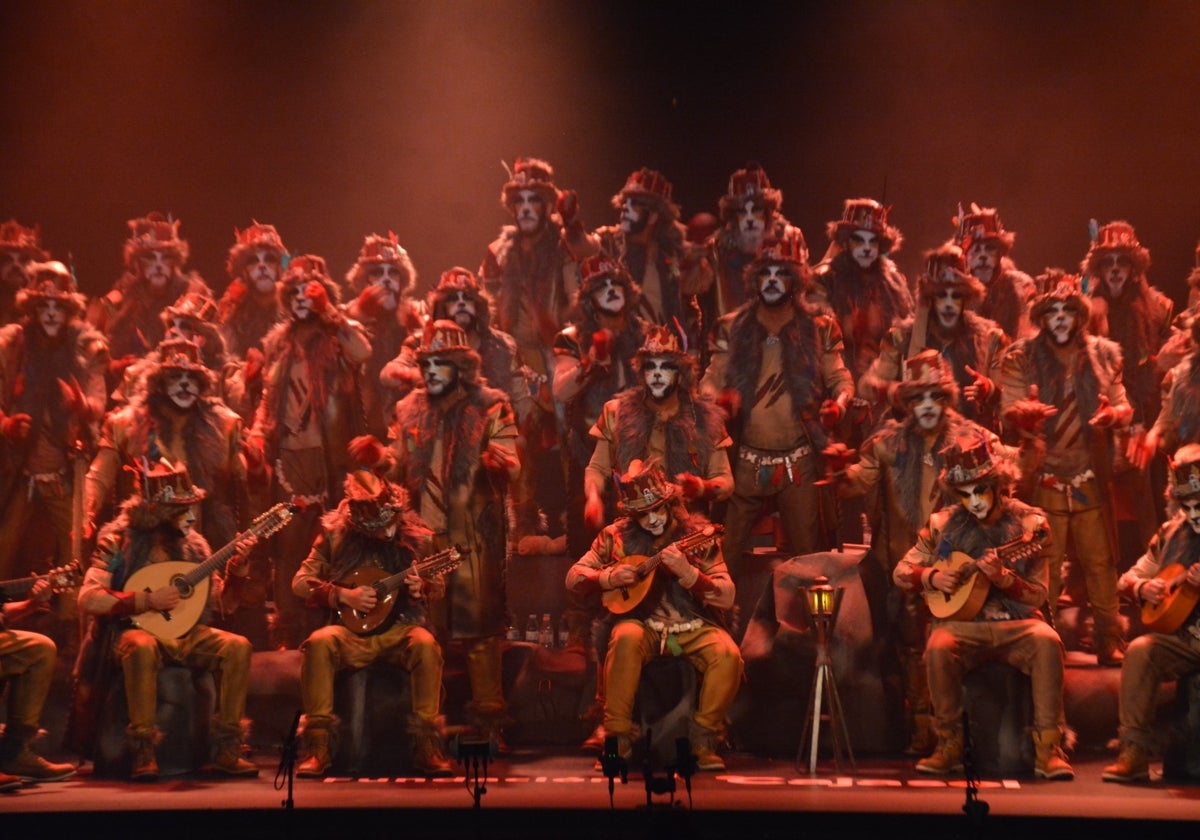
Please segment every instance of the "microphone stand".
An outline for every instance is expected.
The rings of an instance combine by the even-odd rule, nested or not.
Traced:
[[[298,741],[298,730],[302,713],[298,709],[281,750],[281,757],[275,780],[275,789],[279,790],[284,786],[281,777],[286,777],[287,798],[280,803],[284,809],[290,811],[294,808],[293,790]]]

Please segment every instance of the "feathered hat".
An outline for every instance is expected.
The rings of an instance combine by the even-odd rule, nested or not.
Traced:
[[[165,216],[159,212],[150,212],[145,216],[126,221],[130,234],[124,245],[124,264],[131,271],[137,270],[137,256],[147,252],[156,251],[174,255],[181,265],[187,262],[189,252],[188,243],[179,236],[180,221],[170,216]]]
[[[984,208],[972,202],[968,211],[963,213],[960,205],[959,214],[952,219],[955,229],[955,242],[961,246],[965,254],[975,242],[994,241],[999,245],[1002,254],[1009,254],[1015,241],[1015,232],[1006,230],[995,208]]]
[[[722,220],[727,222],[735,218],[738,212],[744,208],[747,202],[754,202],[761,205],[768,214],[775,214],[781,209],[783,197],[781,191],[772,187],[766,172],[759,163],[751,161],[742,169],[737,170],[730,176],[726,194],[719,199],[719,213]]]
[[[554,175],[553,167],[546,161],[535,158],[524,158],[518,157],[513,164],[509,180],[502,186],[501,203],[506,209],[512,205],[518,192],[525,190],[532,190],[538,193],[546,206],[547,215],[555,209],[559,192],[553,181]]]
[[[947,242],[937,248],[924,251],[925,271],[918,279],[918,296],[924,302],[929,303],[948,289],[956,289],[962,292],[966,306],[970,307],[983,299],[987,291],[980,281],[966,271],[965,255],[963,249],[953,242]]]
[[[417,278],[416,270],[408,253],[399,243],[395,233],[390,231],[386,236],[373,233],[365,237],[355,264],[348,271],[345,278],[349,289],[355,293],[361,292],[369,283],[368,266],[386,263],[396,264],[400,272],[400,293],[405,293],[415,285]]]
[[[668,223],[678,220],[680,215],[680,208],[672,202],[672,184],[659,172],[643,167],[629,175],[623,187],[611,200],[612,207],[618,210],[622,209],[626,199],[630,197],[640,198],[649,202],[655,212],[659,213],[660,219]]]
[[[1126,221],[1114,221],[1099,227],[1093,218],[1089,225],[1091,240],[1089,249],[1081,264],[1082,273],[1089,276],[1100,276],[1100,263],[1105,257],[1114,253],[1125,255],[1131,260],[1133,276],[1146,275],[1150,266],[1150,253],[1138,240],[1134,227]]]
[[[272,225],[252,221],[252,225],[240,230],[235,228],[235,242],[228,253],[226,267],[228,275],[232,278],[239,279],[246,266],[260,249],[270,250],[281,263],[286,256],[287,251],[276,228]]]
[[[871,198],[845,199],[841,220],[827,222],[826,231],[830,239],[843,242],[856,230],[866,230],[874,233],[879,237],[880,253],[889,254],[899,250],[902,242],[902,235],[896,227],[888,223],[890,208]]]
[[[904,407],[908,401],[919,396],[925,392],[932,390],[950,405],[956,405],[959,394],[959,389],[951,367],[942,354],[936,350],[928,348],[904,361],[904,379],[892,385],[889,391],[890,400],[895,407]]]
[[[86,305],[86,296],[77,292],[74,278],[70,270],[60,261],[31,262],[25,269],[28,280],[27,285],[16,294],[15,305],[19,311],[32,317],[36,315],[36,308],[41,302],[52,300],[67,308],[76,316],[84,312]]]

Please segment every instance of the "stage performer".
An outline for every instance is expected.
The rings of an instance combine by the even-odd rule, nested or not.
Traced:
[[[724,563],[719,544],[702,543],[690,551],[682,550],[677,541],[710,527],[706,517],[686,512],[678,486],[668,482],[660,466],[635,461],[619,481],[619,518],[601,531],[588,551],[568,570],[566,588],[573,593],[605,593],[639,582],[631,558],[655,556],[661,562],[638,605],[616,617],[605,658],[605,732],[616,737],[620,756],[629,759],[637,733],[631,716],[643,665],[656,655],[685,656],[701,675],[700,700],[689,724],[690,744],[700,770],[722,771],[726,764],[717,751],[724,734],[726,716],[740,686],[743,664],[738,648],[724,628],[723,611],[733,606],[736,590]]]
[[[968,212],[961,211],[953,220],[955,227],[955,241],[962,249],[970,272],[987,291],[978,307],[978,314],[997,323],[1011,341],[1037,331],[1038,325],[1030,325],[1029,302],[1036,289],[1033,279],[1017,268],[1010,256],[1016,233],[1005,228],[995,208],[982,208],[972,202]]]
[[[440,710],[443,660],[440,646],[426,626],[426,597],[441,588],[440,580],[422,580],[412,563],[430,554],[432,534],[409,507],[407,491],[367,470],[354,470],[346,477],[342,502],[323,517],[321,531],[291,583],[294,593],[312,607],[331,611],[351,610],[356,618],[383,606],[381,593],[367,582],[345,581],[359,569],[391,575],[408,570],[387,615],[367,635],[336,621],[314,631],[302,645],[301,696],[304,715],[301,725],[307,756],[295,772],[302,777],[322,777],[332,764],[332,745],[338,723],[334,713],[334,680],[338,670],[363,668],[380,659],[410,671],[411,708],[407,726],[413,737],[413,768],[430,777],[452,776],[452,767],[443,753]]]
[[[906,717],[910,735],[909,754],[924,755],[934,748],[934,731],[923,657],[925,640],[929,625],[929,613],[918,593],[901,590],[891,585],[891,575],[933,513],[945,504],[936,479],[944,465],[943,451],[949,442],[969,433],[986,437],[995,452],[1001,445],[996,435],[961,415],[956,409],[959,389],[948,361],[930,347],[905,360],[903,381],[891,384],[890,398],[901,414],[888,420],[862,445],[857,462],[849,463],[855,454],[841,442],[825,449],[826,464],[837,483],[839,495],[850,498],[872,494],[874,504],[868,512],[873,537],[872,556],[878,567],[860,566],[871,604],[877,638],[885,639],[893,647],[904,690]]]
[[[180,591],[166,580],[150,591],[122,591],[132,575],[149,565],[164,561],[205,562],[211,555],[209,544],[195,528],[195,505],[205,498],[204,491],[192,486],[186,468],[177,468],[165,459],[142,474],[140,492],[124,502],[121,514],[101,530],[94,555],[78,595],[79,610],[100,620],[93,628],[93,638],[105,638],[97,633],[106,625],[111,627],[111,650],[100,649],[98,655],[113,655],[122,670],[129,717],[126,738],[132,759],[131,778],[135,781],[156,781],[159,773],[155,746],[161,736],[156,727],[157,675],[166,661],[214,671],[218,681],[217,711],[212,734],[216,755],[211,769],[227,776],[257,776],[258,768],[242,756],[243,717],[249,680],[251,644],[243,637],[209,627],[204,616],[180,637],[166,640],[136,626],[130,619],[150,611],[174,610],[180,602]],[[235,576],[244,572],[242,561],[255,541],[253,536],[242,538],[224,571]],[[210,605],[219,598],[223,577],[214,571]]]
[[[700,389],[728,409],[738,446],[733,495],[729,500],[725,523],[724,554],[736,574],[750,529],[767,498],[774,498],[794,554],[815,552],[823,544],[817,487],[817,458],[827,441],[827,430],[840,424],[853,393],[853,382],[842,358],[842,336],[836,320],[825,314],[815,314],[802,300],[811,287],[811,274],[797,240],[768,241],[746,271],[745,280],[751,299],[719,321],[711,350],[711,360]]]
[[[1200,443],[1200,356],[1196,353],[1200,345],[1200,318],[1195,318],[1188,323],[1187,328],[1189,349],[1178,364],[1169,371],[1163,381],[1162,409],[1142,444],[1135,454],[1136,463],[1144,468],[1159,450],[1171,452],[1188,443]]]
[[[254,221],[242,230],[235,229],[235,242],[228,252],[226,268],[230,281],[218,303],[221,328],[229,353],[245,359],[251,347],[261,352],[263,338],[281,318],[276,287],[289,254],[275,226]]]
[[[1104,768],[1102,780],[1123,783],[1149,781],[1149,760],[1156,746],[1153,726],[1160,684],[1178,679],[1200,668],[1200,609],[1193,607],[1173,631],[1149,632],[1132,640],[1121,669],[1119,714],[1121,750],[1116,762]],[[1200,492],[1200,444],[1189,443],[1179,449],[1169,463],[1169,486],[1166,492],[1171,514],[1150,542],[1145,554],[1119,579],[1119,591],[1141,605],[1162,605],[1166,597],[1183,597],[1183,592],[1172,593],[1168,581],[1158,576],[1168,565],[1179,564],[1183,567],[1181,580],[1194,589],[1200,586]]]
[[[894,323],[884,336],[878,355],[858,382],[858,395],[876,406],[886,402],[889,387],[901,377],[905,362],[929,347],[937,351],[949,362],[962,397],[960,409],[964,416],[994,430],[999,429],[999,361],[1009,341],[999,325],[973,312],[985,292],[983,286],[966,271],[962,250],[951,242],[925,253],[926,271],[918,280],[918,298],[916,315]]]
[[[50,254],[40,247],[40,226],[26,227],[13,219],[0,223],[0,327],[20,319],[21,314],[16,304],[16,297],[19,291],[27,285],[29,279],[24,267],[33,262],[44,262],[50,260]]]
[[[36,513],[47,516],[55,537],[56,566],[70,562],[73,527],[73,497],[96,434],[106,403],[107,341],[82,319],[85,303],[68,269],[58,261],[29,263],[30,284],[17,295],[16,304],[21,315],[19,321],[0,327],[0,580],[31,572],[28,560],[17,566],[23,537]],[[76,471],[76,459],[84,459]]]
[[[1123,385],[1120,347],[1113,341],[1087,333],[1089,304],[1076,276],[1052,270],[1040,281],[1046,291],[1033,300],[1030,317],[1041,327],[1037,334],[1014,342],[1001,363],[1002,420],[1021,437],[1023,449],[1030,458],[1023,467],[1032,488],[1032,502],[1047,513],[1053,533],[1050,552],[1049,604],[1055,615],[1062,586],[1062,566],[1068,551],[1081,568],[1094,618],[1094,649],[1100,665],[1120,665],[1124,645],[1116,592],[1115,529],[1109,504],[1114,452],[1113,432],[1128,426],[1132,413]]]
[[[505,571],[507,538],[506,489],[519,475],[517,432],[509,402],[502,391],[486,386],[479,378],[480,355],[471,347],[465,331],[451,320],[429,321],[417,353],[425,384],[396,405],[395,437],[388,449],[372,436],[359,437],[350,445],[352,455],[362,466],[388,472],[406,489],[420,518],[433,530],[435,551],[457,545],[464,553],[462,564],[446,576],[446,596],[431,605],[431,622],[441,642],[465,645],[472,700],[467,711],[479,735],[495,740],[501,751],[507,750],[502,738],[506,711],[502,684],[500,642],[506,628]]]
[[[993,452],[985,434],[970,433],[953,441],[943,452],[944,465],[939,480],[949,506],[932,514],[910,551],[897,563],[892,580],[907,592],[955,594],[961,585],[986,585],[964,576],[962,569],[938,564],[955,552],[964,552],[978,564],[975,576],[986,578],[987,598],[972,619],[935,619],[926,646],[927,677],[933,706],[938,745],[932,754],[915,765],[919,773],[942,775],[963,769],[963,677],[978,665],[993,660],[1007,663],[1031,677],[1032,688],[1036,778],[1070,780],[1075,776],[1062,748],[1065,725],[1063,705],[1064,651],[1061,640],[1046,619],[1048,549],[1042,543],[1049,538],[1050,525],[1042,512],[1009,496],[1020,473],[1014,460]],[[1028,540],[1027,557],[1007,559],[1002,554],[1009,543]]]
[[[212,297],[212,291],[196,272],[184,270],[189,252],[188,242],[179,237],[180,220],[151,211],[147,216],[127,221],[130,233],[124,247],[124,273],[106,294],[91,301],[87,314],[88,321],[106,335],[109,341],[111,358],[108,380],[109,392],[115,390],[123,381],[125,368],[155,348],[165,336],[165,327],[160,317],[162,310],[188,292],[197,292]]]
[[[275,642],[278,647],[296,648],[312,629],[316,618],[291,591],[291,580],[316,536],[323,510],[339,501],[342,479],[349,465],[346,445],[363,430],[362,398],[359,386],[362,366],[372,351],[364,328],[338,310],[340,291],[320,256],[302,255],[291,260],[279,285],[279,300],[288,320],[276,325],[264,340],[264,389],[244,450],[252,482],[272,478],[275,500],[301,506],[301,511],[274,540],[274,599],[276,607]]]

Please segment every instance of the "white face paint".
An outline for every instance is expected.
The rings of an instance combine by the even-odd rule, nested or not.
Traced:
[[[913,397],[909,402],[912,413],[919,428],[924,431],[932,431],[938,428],[944,416],[944,395],[939,390],[928,389]]]
[[[961,485],[954,488],[962,506],[978,520],[985,520],[990,514],[995,504],[995,491],[991,485],[978,483]]]
[[[650,210],[649,204],[644,200],[628,196],[624,201],[620,218],[620,226],[625,235],[638,235],[645,230],[649,222]]]
[[[248,262],[244,270],[244,278],[255,291],[261,294],[273,293],[279,276],[280,258],[277,252],[272,249],[259,248]]]
[[[147,280],[151,287],[156,290],[160,290],[166,287],[175,271],[178,261],[174,253],[155,250],[141,253],[138,257],[142,277]]]
[[[441,396],[453,389],[457,382],[458,374],[458,369],[450,360],[435,356],[431,356],[423,360],[420,365],[427,392],[433,396]]]
[[[189,318],[176,316],[170,320],[165,336],[167,338],[181,338],[190,340],[194,340],[196,335],[196,324]]]
[[[1050,334],[1056,344],[1065,345],[1073,338],[1076,330],[1077,319],[1074,309],[1067,304],[1062,302],[1053,303],[1049,310],[1043,317],[1043,326]]]
[[[1104,256],[1099,262],[1099,273],[1106,283],[1111,297],[1115,298],[1119,297],[1125,285],[1132,275],[1132,262],[1126,254],[1111,253]]]
[[[759,296],[763,303],[769,307],[773,307],[785,302],[788,292],[792,285],[793,277],[790,271],[786,267],[778,265],[769,265],[758,274],[758,282]]]
[[[877,262],[880,252],[879,238],[877,234],[869,230],[859,229],[851,233],[849,239],[849,248],[852,259],[861,269],[869,269]]]
[[[389,262],[369,265],[366,274],[370,284],[382,288],[385,292],[381,300],[386,311],[395,311],[399,301],[402,275],[399,266],[394,263]]]
[[[519,190],[510,204],[510,208],[520,232],[527,235],[533,234],[539,231],[543,224],[546,212],[545,206],[540,193],[534,190]]]
[[[313,305],[312,300],[306,295],[306,284],[298,284],[296,293],[291,302],[291,310],[294,320],[299,321],[304,321],[309,319],[313,314]]]
[[[741,209],[737,210],[737,234],[739,250],[747,254],[756,254],[761,246],[766,228],[766,210],[761,204],[753,200],[747,200]]]
[[[200,395],[200,382],[198,377],[190,371],[174,371],[169,374],[166,383],[166,393],[176,407],[187,411],[195,405]]]
[[[44,332],[50,338],[55,338],[61,330],[67,319],[67,311],[59,302],[52,300],[45,300],[37,305],[37,319]]]
[[[645,531],[655,537],[661,536],[665,531],[668,520],[666,504],[653,510],[638,515],[637,518],[638,525]]]
[[[984,240],[980,241],[973,241],[967,252],[967,259],[970,271],[978,280],[986,285],[992,280],[1000,260],[1000,252],[997,243],[991,240]]]
[[[1184,511],[1188,524],[1195,534],[1200,534],[1200,499],[1191,498],[1180,501],[1180,507]]]
[[[591,295],[592,302],[598,309],[609,315],[617,315],[623,311],[626,301],[624,288],[619,282],[615,282],[612,277],[605,277],[602,285],[594,290]]]
[[[937,316],[938,322],[943,329],[952,330],[959,324],[964,306],[964,297],[960,291],[953,289],[946,289],[932,301]]]
[[[474,330],[477,317],[476,304],[466,291],[458,290],[445,303],[447,316],[456,322],[460,327],[469,332]]]
[[[26,276],[24,272],[24,263],[19,250],[5,250],[0,252],[0,282],[5,287],[11,290],[19,289],[26,283]]]
[[[663,400],[674,392],[678,376],[678,371],[675,362],[665,357],[656,357],[646,358],[642,365],[642,375],[652,398],[656,400]]]
[[[189,534],[194,528],[197,517],[193,506],[189,506],[173,518],[173,525],[178,531],[185,536]]]

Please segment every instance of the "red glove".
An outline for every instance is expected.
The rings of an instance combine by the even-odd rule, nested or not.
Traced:
[[[598,531],[603,526],[604,514],[604,504],[600,496],[594,493],[589,493],[587,496],[584,509],[584,517],[586,526],[593,531]]]
[[[264,441],[259,437],[247,437],[242,440],[242,453],[246,462],[247,470],[252,473],[260,473],[265,463],[265,454]]]
[[[231,282],[227,288],[225,294],[226,301],[231,305],[235,307],[244,300],[248,292],[248,287],[244,282],[239,279]]]
[[[86,398],[76,379],[72,376],[67,380],[56,378],[63,398],[64,408],[69,412],[85,422],[90,418],[91,410]]]
[[[30,431],[31,419],[28,414],[14,414],[0,420],[0,435],[11,441],[17,441],[24,440]]]
[[[843,442],[837,442],[826,447],[822,452],[826,460],[826,467],[833,472],[840,472],[856,460],[857,450],[848,448]]]
[[[1101,394],[1099,397],[1099,404],[1096,412],[1089,421],[1089,425],[1095,428],[1108,428],[1114,425],[1118,422],[1118,416],[1111,403],[1107,395]]]
[[[708,483],[702,478],[690,473],[684,473],[682,472],[675,476],[675,481],[680,487],[684,499],[690,501],[703,497],[706,493],[708,489]]]
[[[348,453],[354,462],[370,469],[375,469],[384,461],[386,452],[385,446],[375,436],[367,434],[353,438],[348,445]]]
[[[819,417],[821,424],[828,430],[834,430],[844,415],[844,409],[841,404],[833,400],[826,399],[821,405],[819,409]]]
[[[305,286],[304,291],[305,296],[311,301],[313,312],[320,314],[326,312],[329,306],[329,299],[328,294],[324,286],[318,280],[312,280]]]
[[[718,396],[716,400],[717,405],[725,411],[727,418],[731,419],[737,416],[740,411],[741,403],[741,395],[735,388],[725,388]]]
[[[1005,413],[1004,417],[1005,421],[1013,425],[1020,431],[1031,434],[1038,434],[1046,420],[1058,413],[1058,409],[1053,406],[1040,402],[1038,398],[1038,386],[1030,385],[1028,391],[1028,398],[1013,403]]]
[[[387,310],[382,300],[391,293],[384,286],[372,285],[364,289],[358,297],[356,302],[358,310],[367,316],[374,319],[386,314]]]
[[[565,227],[569,227],[578,220],[579,205],[576,191],[572,190],[564,190],[559,192],[556,204],[556,209]]]
[[[609,329],[602,329],[593,333],[592,340],[591,354],[592,360],[597,364],[604,365],[608,364],[611,353],[612,333]]]
[[[490,444],[481,455],[481,463],[490,471],[498,473],[503,473],[508,471],[510,466],[514,466],[514,459],[507,453],[496,446]]]
[[[110,359],[108,369],[111,378],[116,381],[123,381],[126,369],[138,361],[138,356],[130,354],[122,357]]]
[[[252,347],[247,349],[245,356],[244,375],[245,382],[250,383],[258,380],[261,376],[265,360],[263,353],[257,348]]]

